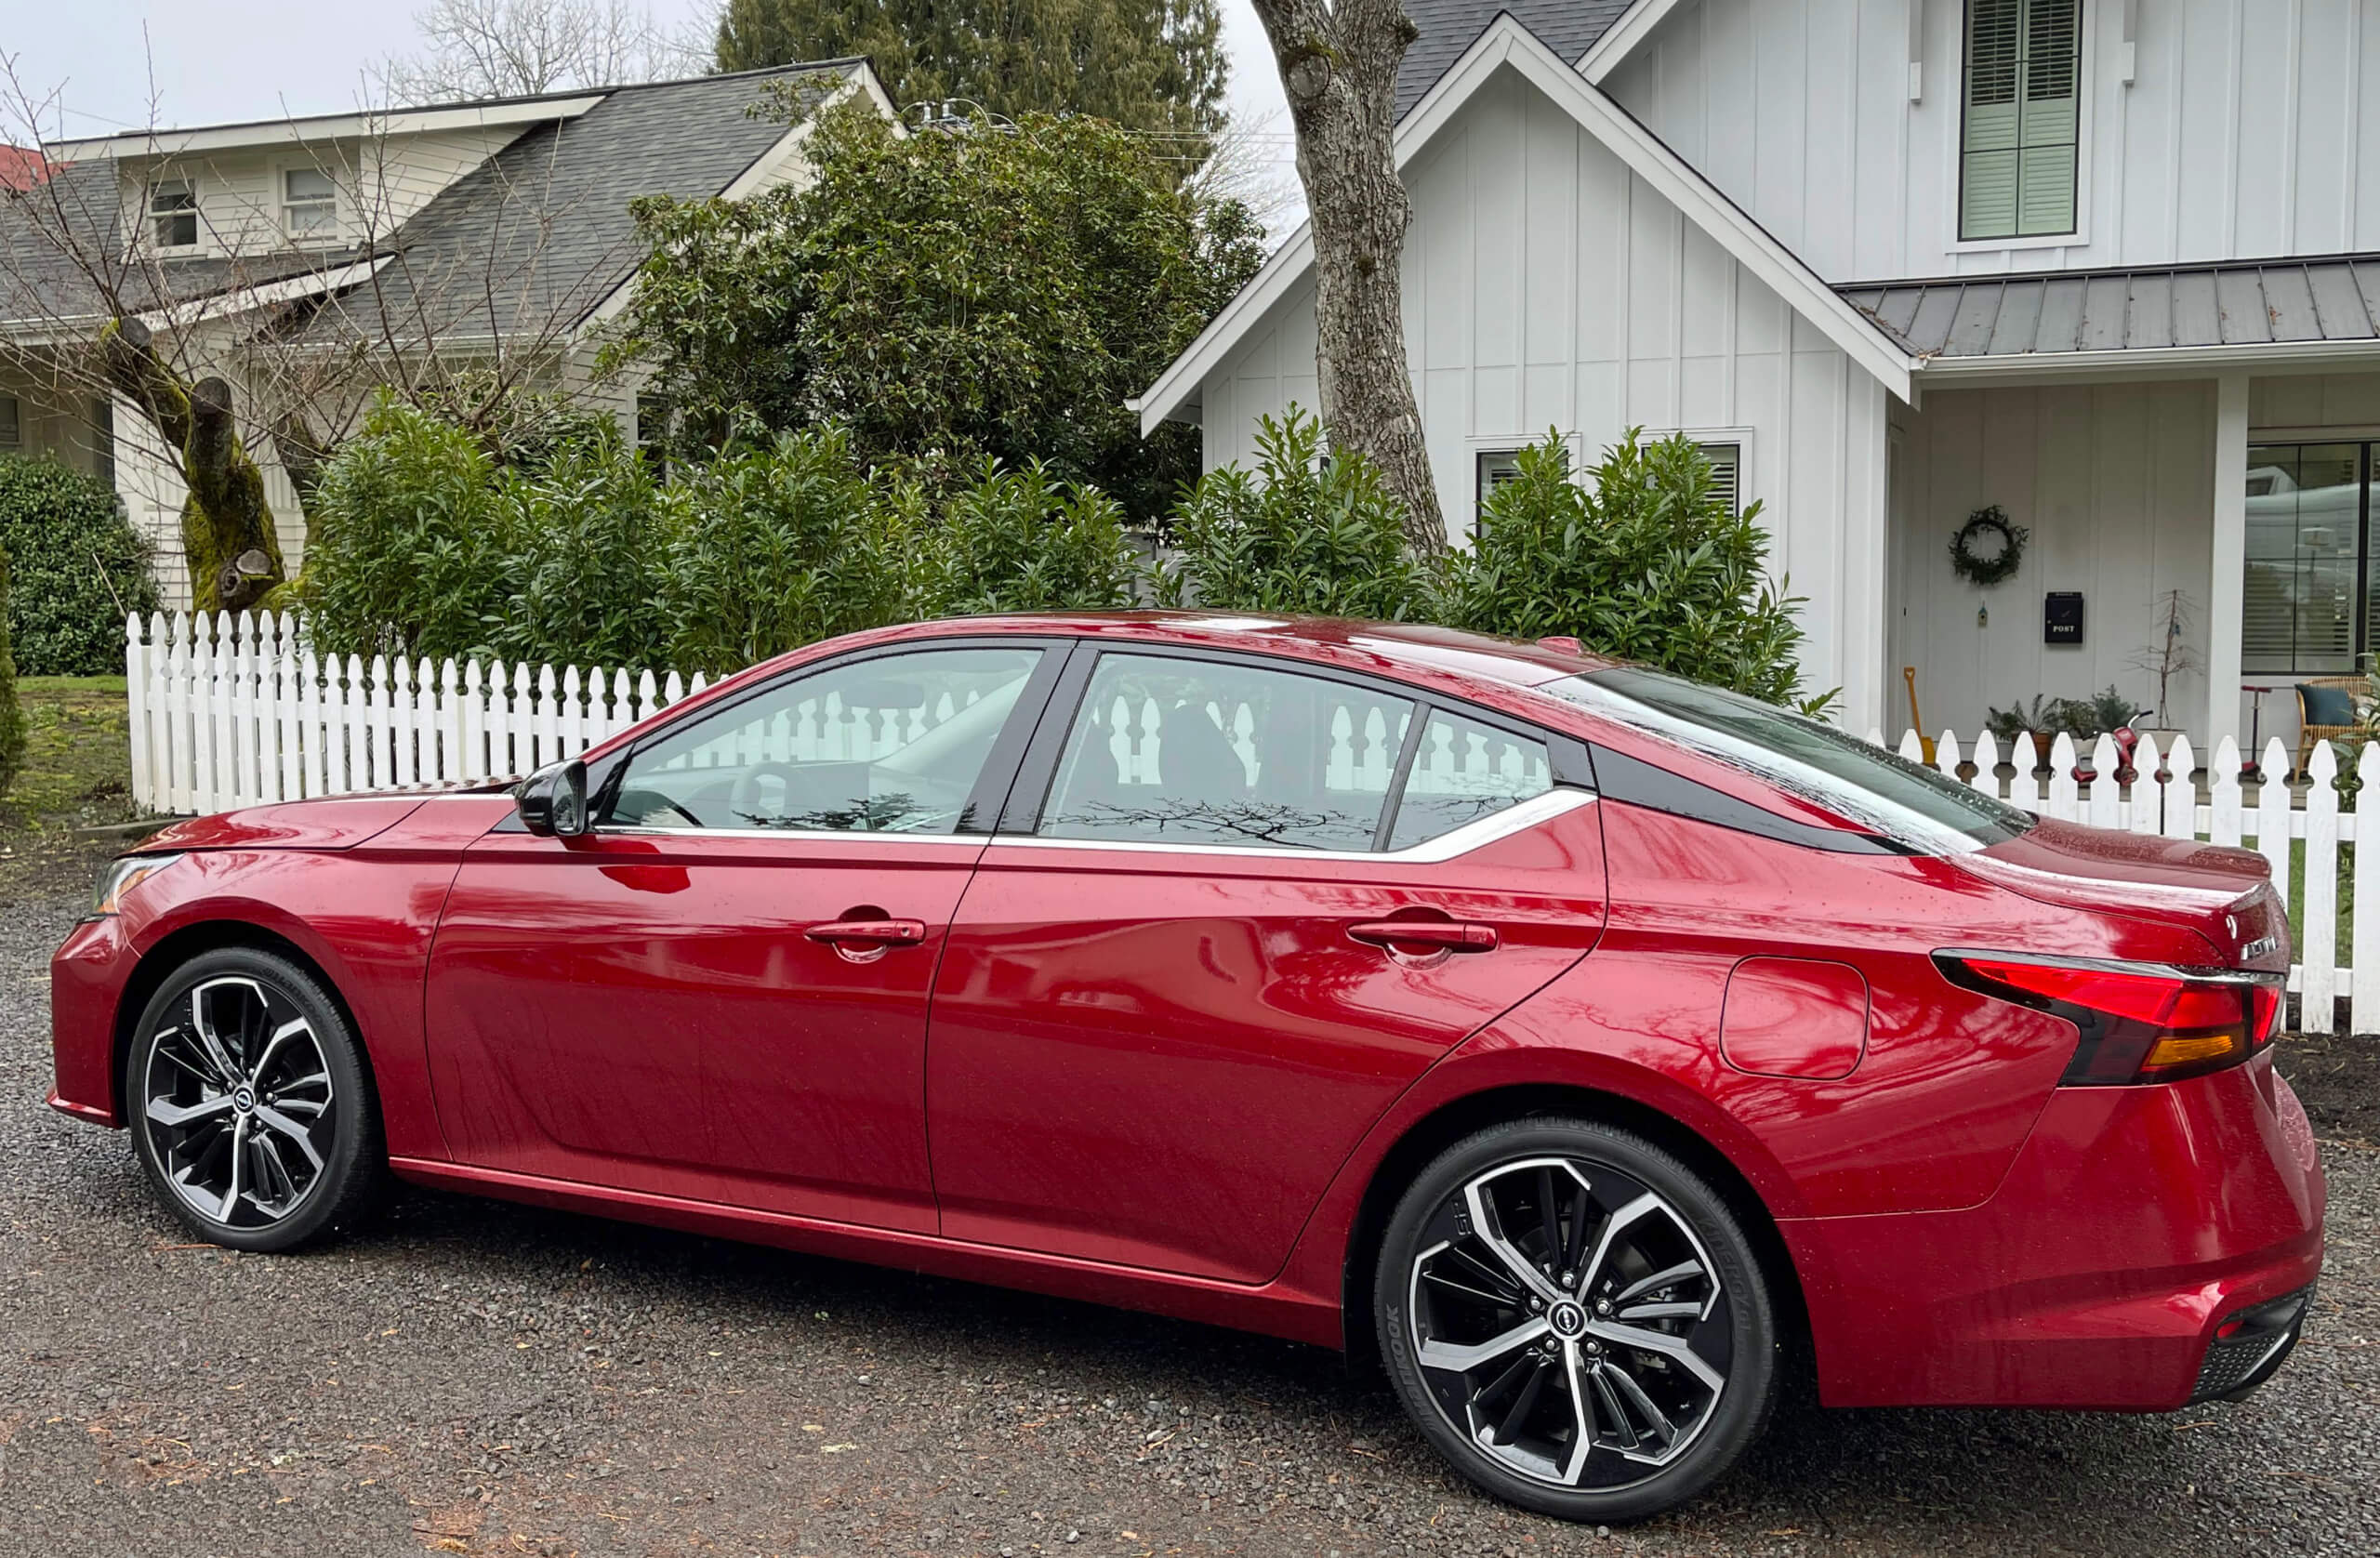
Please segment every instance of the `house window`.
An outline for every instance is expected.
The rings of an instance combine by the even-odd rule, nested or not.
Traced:
[[[198,243],[199,206],[194,186],[190,180],[171,180],[153,185],[150,192],[150,209],[156,244],[162,248],[191,247]]]
[[[0,396],[0,448],[13,449],[21,446],[22,437],[21,408],[18,399],[11,396]]]
[[[2369,442],[2253,445],[2248,456],[2241,666],[2250,674],[2351,673],[2366,651],[2380,647],[2380,622],[2375,622],[2371,501],[2374,444]]]
[[[656,475],[666,477],[668,473],[667,443],[671,426],[672,405],[666,396],[639,394],[635,402],[634,445],[638,459],[651,468]]]
[[[1517,479],[1519,475],[1518,452],[1514,450],[1481,452],[1476,457],[1475,468],[1476,484],[1474,532],[1476,535],[1492,495],[1496,489]]]
[[[2076,230],[2081,53],[2081,0],[1968,0],[1960,231],[1962,241],[2069,233]]]
[[[331,177],[315,167],[287,168],[283,172],[284,228],[290,239],[300,241],[325,241],[337,237],[337,191]]]
[[[116,483],[115,442],[112,398],[102,396],[94,400],[90,420],[94,473],[112,490]]]

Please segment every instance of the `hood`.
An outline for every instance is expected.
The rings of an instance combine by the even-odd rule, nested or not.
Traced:
[[[412,786],[402,790],[261,805],[178,822],[142,841],[140,852],[283,849],[332,851],[354,848],[396,825],[435,794],[496,793],[514,782],[508,780]]]
[[[2271,884],[2269,863],[2256,852],[2192,840],[2098,829],[2043,816],[2025,835],[1955,859],[1960,867],[2031,899],[2063,907],[2116,913],[2186,928],[2205,938],[2227,965],[2287,969],[2292,947],[2284,909]]]

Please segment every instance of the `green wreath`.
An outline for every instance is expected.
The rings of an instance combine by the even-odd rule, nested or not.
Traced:
[[[2016,574],[2030,534],[2026,527],[2012,525],[1998,504],[1975,510],[1955,535],[1949,548],[1955,574],[1976,585],[1989,588]],[[1996,535],[2001,543],[1996,550],[1979,554],[1974,545],[1979,538]]]

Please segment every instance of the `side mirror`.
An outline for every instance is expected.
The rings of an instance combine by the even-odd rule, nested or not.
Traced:
[[[576,759],[541,768],[522,784],[516,801],[518,813],[527,832],[541,837],[575,837],[585,833],[589,825],[585,763]]]

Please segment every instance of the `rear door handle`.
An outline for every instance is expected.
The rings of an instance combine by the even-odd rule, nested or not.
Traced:
[[[1490,951],[1500,946],[1500,938],[1495,928],[1482,924],[1424,920],[1388,920],[1357,923],[1349,927],[1348,933],[1354,941],[1392,949],[1425,947],[1435,951],[1464,953]]]
[[[849,919],[826,922],[813,927],[804,932],[809,939],[822,943],[843,944],[870,944],[878,945],[911,945],[922,943],[927,937],[927,928],[920,919],[886,918],[882,919]]]

